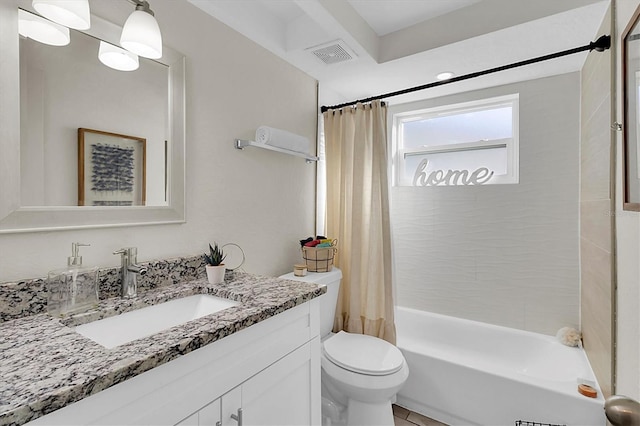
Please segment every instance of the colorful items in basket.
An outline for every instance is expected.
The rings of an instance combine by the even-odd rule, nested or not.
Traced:
[[[330,239],[323,236],[317,236],[316,238],[310,237],[304,240],[300,240],[301,246],[306,247],[326,248],[335,245],[333,239]]]
[[[310,237],[304,240],[300,240],[302,255],[309,272],[327,272],[331,271],[333,265],[334,257],[337,252],[337,247],[338,240],[327,238],[323,236],[316,236],[316,238]]]

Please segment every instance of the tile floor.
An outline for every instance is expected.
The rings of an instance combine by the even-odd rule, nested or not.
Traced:
[[[395,426],[447,426],[440,422],[424,416],[394,404],[392,405],[394,417],[394,422]]]

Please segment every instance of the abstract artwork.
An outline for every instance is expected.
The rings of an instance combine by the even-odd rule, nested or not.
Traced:
[[[131,147],[122,147],[98,143],[91,145],[91,156],[93,164],[93,173],[91,178],[92,184],[91,190],[96,191],[122,191],[133,192],[134,176],[133,172],[134,164],[134,149]]]
[[[89,129],[78,128],[79,189],[78,205],[97,206],[127,206],[144,205],[145,199],[145,175],[146,139],[142,138]]]

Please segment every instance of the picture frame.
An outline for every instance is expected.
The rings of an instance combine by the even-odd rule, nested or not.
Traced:
[[[146,142],[145,138],[85,128],[78,128],[78,206],[145,206],[146,196]]]

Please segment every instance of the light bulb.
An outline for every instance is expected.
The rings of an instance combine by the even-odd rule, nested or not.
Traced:
[[[453,72],[441,72],[443,73],[439,73],[436,77],[437,80],[447,80],[451,78],[455,75]]]
[[[122,71],[132,71],[138,69],[139,65],[139,61],[138,56],[126,50],[103,41],[100,41],[100,44],[98,56],[99,60],[105,65],[111,68]]]
[[[153,59],[157,59],[162,57],[162,39],[159,27],[157,21],[151,14],[141,10],[136,10],[129,16],[124,25],[121,36],[120,41],[121,46],[130,51],[140,56]]]
[[[85,30],[90,28],[90,10],[88,0],[33,0],[32,5],[36,11],[45,17],[57,23],[70,28]]]

